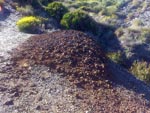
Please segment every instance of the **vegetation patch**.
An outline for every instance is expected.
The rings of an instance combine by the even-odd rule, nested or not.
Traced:
[[[20,31],[25,32],[32,33],[36,33],[38,30],[41,23],[41,21],[38,17],[30,16],[26,16],[28,17],[24,17],[19,20],[18,19],[17,25]]]
[[[17,11],[18,11],[23,15],[27,16],[32,15],[34,14],[34,10],[32,6],[30,5],[24,5],[26,6],[16,7]]]
[[[120,64],[123,62],[123,56],[121,52],[119,51],[117,52],[111,52],[107,54],[107,57],[113,61],[114,62]]]
[[[52,2],[51,4],[50,2],[46,8],[47,13],[48,11],[49,16],[50,16],[58,20],[59,21],[60,21],[63,15],[69,11],[67,9],[62,3],[58,2]]]
[[[93,31],[91,32],[95,33],[97,32],[97,28],[96,24],[90,16],[84,12],[80,10],[75,10],[77,11],[70,12],[65,14],[62,19],[61,21],[61,25],[67,29],[72,29],[84,31]]]
[[[147,62],[143,61],[135,61],[132,65],[130,69],[130,72],[134,75],[139,79],[146,82],[146,83],[150,83],[150,66]]]
[[[42,8],[43,6],[41,5],[45,5],[49,3],[50,2],[52,1],[50,0],[13,0],[14,2],[19,3],[20,6],[30,5],[35,8]]]

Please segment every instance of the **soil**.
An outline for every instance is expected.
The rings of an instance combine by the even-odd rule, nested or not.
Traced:
[[[122,86],[118,86],[109,79],[107,80],[109,71],[107,67],[107,59],[98,46],[92,39],[83,33],[76,31],[69,30],[71,31],[57,31],[53,33],[30,37],[27,41],[22,44],[14,51],[15,55],[12,57],[11,62],[2,68],[1,83],[1,112],[4,113],[24,113],[22,112],[29,113],[33,112],[38,113],[44,112],[45,113],[64,113],[62,112],[71,113],[98,113],[113,112],[111,113],[120,112],[118,113],[125,112],[143,112],[147,113],[150,112],[149,104],[148,100],[144,99],[144,95],[141,95],[133,91],[131,91]],[[82,72],[87,69],[88,65],[94,65],[95,61],[99,64],[103,64],[105,66],[103,68],[99,68],[104,74],[100,77],[95,79],[91,79],[94,75],[93,70],[98,70],[94,67],[90,68],[91,74],[87,75],[86,73],[80,74]],[[55,67],[59,66],[64,67],[64,71],[60,71],[59,68],[55,68],[51,65],[44,62],[46,55],[43,55],[43,60],[39,60],[40,54],[40,47],[49,52],[48,58],[51,58],[52,63],[56,65]],[[63,63],[58,63],[61,61],[71,53],[71,49],[73,51],[77,51],[81,50],[80,54],[75,53],[70,56],[77,60],[80,60],[80,66],[74,65],[73,66],[68,64],[68,60]],[[93,59],[91,64],[85,63],[83,62],[86,57]],[[73,69],[81,68],[79,72],[71,73],[75,75],[70,75],[69,71]],[[88,51],[84,53],[82,49],[86,46],[86,50],[91,50],[91,52]],[[79,84],[83,82],[83,76],[86,80],[86,84]],[[77,48],[80,42],[80,48],[81,49]],[[60,52],[54,54],[52,53],[57,51]],[[91,54],[96,51],[98,51],[94,54]],[[82,67],[83,63],[86,66]],[[75,55],[82,55],[79,57]],[[43,46],[43,40],[45,44]],[[70,69],[68,72],[67,68]],[[98,60],[93,60],[97,58]],[[58,62],[54,61],[57,60]]]
[[[6,11],[5,15],[0,14],[0,82],[0,113],[117,113],[150,113],[150,103],[149,98],[150,92],[150,88],[146,85],[139,81],[134,78],[119,66],[111,62],[107,63],[107,59],[101,49],[90,37],[83,33],[76,31],[58,31],[51,34],[45,34],[28,38],[32,35],[23,33],[18,31],[15,23],[20,17],[20,15],[8,5],[5,5],[5,11]],[[70,61],[79,60],[83,61],[86,57],[92,60],[91,67],[89,68],[89,63],[85,63],[84,62],[85,66],[83,66],[83,62],[77,62],[80,64],[76,64],[70,65],[68,60],[63,63],[58,64],[55,60],[59,61],[63,60],[66,56],[71,54],[70,48],[75,52],[79,52],[81,56],[75,56],[79,54],[70,55],[74,58]],[[48,52],[48,58],[52,59],[54,63],[64,69],[62,72],[59,68],[51,66],[49,61],[44,60],[40,60],[40,48],[41,46],[44,50],[47,49],[55,53]],[[96,61],[98,65],[103,64],[103,66],[98,68],[103,75],[99,77],[96,74],[97,82],[93,77],[94,71],[97,70],[94,64]],[[82,74],[80,75],[77,71],[76,74],[70,76],[70,71],[74,71],[80,65]],[[77,45],[69,46],[75,43],[69,43],[73,40],[76,44],[81,43],[81,53],[79,48],[76,49]],[[89,79],[85,84],[77,84],[83,82],[82,73],[84,77]],[[83,53],[83,48],[87,45],[86,49],[92,51]],[[89,74],[83,73],[84,71],[90,69]],[[45,60],[46,56],[46,52],[43,56]],[[31,48],[34,44],[35,48]],[[54,46],[54,50],[50,49]],[[65,52],[64,56],[60,56]],[[76,79],[75,75],[79,75],[76,77],[79,79]],[[13,55],[13,57],[11,56],[10,51]],[[92,55],[88,56],[89,52]],[[21,53],[26,51],[28,53]],[[16,49],[12,51],[15,47]]]
[[[106,63],[107,59],[105,55],[102,51],[99,45],[95,43],[95,41],[91,38],[83,33],[78,31],[71,30],[65,31],[57,31],[53,32],[53,33],[30,37],[29,39],[16,49],[13,55],[12,60],[14,61],[14,65],[15,65],[20,68],[28,68],[33,65],[37,64],[44,65],[50,67],[50,69],[60,73],[63,73],[69,77],[67,78],[77,79],[76,83],[82,84],[86,84],[83,86],[87,86],[87,83],[91,82],[88,86],[92,86],[94,82],[101,82],[103,81],[99,81],[100,79],[105,78],[110,78],[109,74],[111,73],[106,70],[107,68]],[[99,86],[98,83],[97,84],[92,87]]]

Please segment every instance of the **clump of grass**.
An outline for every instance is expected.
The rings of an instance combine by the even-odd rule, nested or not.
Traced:
[[[133,22],[134,25],[137,26],[142,26],[143,24],[141,20],[137,19],[136,18]]]
[[[32,15],[34,14],[34,10],[32,6],[30,5],[25,5],[27,6],[22,7],[24,6],[18,7],[17,6],[17,11],[18,11],[23,15],[27,16]]]
[[[118,11],[121,6],[122,5],[127,1],[125,0],[75,0],[75,1],[69,4],[69,5],[67,6],[72,7],[76,9],[82,7],[88,7],[88,9],[92,10],[90,11],[95,13],[102,12],[103,12],[107,14],[108,15],[113,14],[117,11]],[[108,9],[106,10],[104,12],[104,9]]]
[[[115,33],[117,37],[121,37],[124,33],[124,29],[121,27],[119,28],[115,31]]]
[[[139,79],[146,82],[146,83],[150,83],[150,67],[149,63],[148,63],[144,61],[135,61],[132,65],[130,69],[130,72],[134,75]]]
[[[143,26],[143,22],[139,19],[135,19],[132,21],[132,25],[130,27],[131,29],[138,30],[142,28]]]
[[[110,7],[103,8],[101,12],[102,15],[108,16],[112,16],[114,14],[116,14],[114,13],[118,11],[116,10],[118,10],[116,6],[108,6]]]
[[[114,62],[118,64],[121,64],[123,61],[123,56],[121,52],[119,51],[117,52],[111,52],[107,54],[107,57]]]

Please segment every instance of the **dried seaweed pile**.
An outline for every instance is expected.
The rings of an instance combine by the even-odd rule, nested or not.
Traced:
[[[15,53],[12,58],[16,66],[20,67],[21,68],[28,68],[33,65],[45,65],[49,67],[53,71],[61,73],[65,73],[63,74],[68,77],[68,79],[72,80],[76,83],[85,84],[89,84],[90,87],[95,82],[97,82],[98,84],[102,84],[102,81],[106,80],[103,78],[108,78],[108,75],[106,69],[107,68],[105,64],[106,60],[106,58],[100,47],[89,37],[85,34],[81,32],[72,30],[64,31],[66,30],[63,31],[57,31],[50,34],[46,34],[35,36],[33,36],[30,38],[24,43],[16,49]]]

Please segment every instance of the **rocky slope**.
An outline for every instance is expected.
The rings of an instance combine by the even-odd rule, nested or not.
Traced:
[[[124,70],[117,65],[110,62],[108,67],[108,71],[113,73],[111,79],[102,79],[105,85],[101,85],[94,89],[90,87],[82,87],[76,84],[66,76],[64,76],[56,70],[52,72],[50,68],[39,63],[34,63],[34,65],[28,66],[24,61],[22,66],[15,65],[17,64],[11,61],[10,51],[17,47],[23,47],[21,46],[17,46],[29,39],[30,34],[20,33],[16,28],[15,23],[20,16],[14,11],[7,6],[6,5],[7,15],[0,15],[0,23],[1,27],[0,36],[0,89],[0,113],[63,113],[101,113],[110,112],[114,113],[116,112],[120,113],[125,112],[129,113],[133,112],[146,113],[150,112],[150,106],[149,102],[150,88],[143,83],[137,80]],[[57,44],[53,38],[52,43],[54,42],[61,47],[61,41],[59,41],[59,38],[74,37],[78,35],[88,38],[87,36],[80,32],[74,31],[66,31],[66,35],[63,30],[58,32],[62,35],[57,36],[56,31],[54,34],[50,34],[46,37],[56,36]],[[62,47],[62,51],[66,51],[70,48],[67,44],[66,49]],[[91,47],[95,48],[95,44],[93,41]],[[80,47],[82,48],[87,44],[86,42]],[[81,40],[78,41],[76,38],[75,39],[79,44]],[[41,42],[35,41],[35,44],[39,43]],[[55,49],[59,52],[59,47]],[[39,54],[35,52],[35,57]],[[40,46],[41,45],[37,46],[39,51]],[[53,61],[56,56],[54,54]],[[68,43],[72,41],[67,40]],[[67,56],[65,53],[64,55],[66,58]],[[40,36],[46,36],[45,34]],[[70,57],[76,57],[74,55]],[[17,52],[13,54],[18,54]],[[103,57],[102,55],[98,57]],[[89,64],[84,64],[87,66]],[[21,59],[24,57],[20,57]]]
[[[50,34],[44,35],[39,36],[41,41],[38,41],[36,36],[29,38],[32,40],[27,40],[27,43],[24,43],[23,46],[20,46],[17,53],[17,57],[13,56],[13,62],[2,68],[1,81],[1,112],[8,113],[15,112],[17,113],[24,112],[28,113],[35,112],[39,113],[42,112],[50,113],[48,112],[60,113],[64,112],[69,113],[73,113],[88,112],[92,113],[107,112],[126,112],[124,111],[133,112],[149,112],[149,102],[142,97],[142,96],[135,92],[127,90],[124,86],[118,86],[110,81],[112,77],[118,78],[113,76],[107,80],[105,79],[109,77],[104,74],[107,77],[102,77],[93,79],[92,75],[84,73],[80,73],[82,69],[86,71],[88,66],[93,65],[94,59],[104,59],[101,55],[97,57],[92,53],[100,49],[92,49],[97,45],[92,42],[86,43],[89,40],[87,36],[80,32],[74,31],[59,31]],[[70,61],[71,59],[76,59],[80,60],[78,66],[81,62],[82,65],[76,67],[76,65],[68,67],[70,63],[66,60],[64,58],[68,57],[68,51],[71,55],[71,49],[74,54],[70,56]],[[49,54],[48,59],[52,62],[47,63],[42,61],[46,60],[45,55],[40,54],[41,48],[46,47]],[[93,58],[92,63],[86,63],[82,62],[86,59],[86,53],[86,52],[95,56],[87,56],[88,57]],[[81,57],[76,56],[75,50],[80,51],[84,50]],[[54,68],[56,71],[52,71],[54,65],[59,66],[65,69],[60,72],[58,68]],[[137,88],[136,82],[132,81],[128,81],[128,83],[132,83],[131,90],[133,87]],[[73,47],[79,46],[82,38],[84,39],[80,46],[80,49],[73,49]],[[95,67],[90,68],[91,72],[98,69]],[[51,41],[43,46],[43,41]],[[110,70],[105,70],[101,68],[101,72],[107,72]],[[68,68],[74,68],[74,71],[71,69],[67,71]],[[38,59],[42,55],[43,60]],[[51,54],[57,51],[57,54]],[[141,82],[141,88],[144,86]],[[49,67],[42,66],[42,64],[43,64]],[[65,62],[59,64],[60,61]],[[84,63],[85,67],[81,67]],[[149,91],[147,87],[147,94]],[[64,43],[65,46],[60,44]],[[74,44],[74,46],[68,46]],[[32,48],[33,45],[36,48]],[[63,52],[67,52],[64,55]],[[24,62],[25,60],[30,62]],[[105,58],[105,64],[107,60]],[[56,59],[59,62],[55,62]],[[68,73],[72,70],[72,73]],[[76,71],[80,69],[80,72]],[[75,75],[69,75],[73,73]],[[33,55],[36,51],[35,56]],[[24,54],[24,57],[21,56]],[[53,39],[57,39],[57,41]],[[73,43],[73,41],[77,43]],[[62,49],[58,49],[58,47]],[[101,52],[98,53],[101,54]]]

